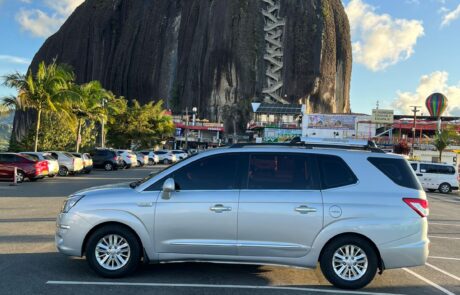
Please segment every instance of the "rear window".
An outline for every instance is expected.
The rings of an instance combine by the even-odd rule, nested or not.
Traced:
[[[420,190],[422,189],[411,167],[409,166],[407,161],[403,159],[389,158],[369,157],[368,160],[372,164],[395,183],[401,186],[413,189]]]
[[[320,168],[322,189],[327,189],[340,187],[355,184],[358,180],[354,173],[344,161],[344,160],[337,156],[322,155],[318,155],[319,166]]]

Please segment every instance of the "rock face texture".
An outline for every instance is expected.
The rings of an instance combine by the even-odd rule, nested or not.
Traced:
[[[50,61],[54,58],[73,67],[79,83],[99,79],[105,88],[131,99],[135,98],[142,102],[164,99],[167,106],[178,112],[194,106],[198,108],[199,116],[212,120],[236,120],[244,122],[249,116],[249,104],[255,100],[267,100],[267,72],[274,69],[267,59],[267,17],[264,12],[270,12],[284,23],[279,28],[282,51],[277,58],[282,61],[283,68],[279,72],[284,86],[276,91],[285,102],[294,103],[309,96],[311,109],[318,112],[350,112],[349,95],[351,68],[351,44],[348,20],[340,0],[86,0],[70,17],[56,34],[47,40],[33,59],[32,70],[41,60]],[[15,134],[20,138],[28,118],[23,114],[16,114]],[[277,31],[272,31],[272,37],[276,37]],[[236,124],[228,124],[230,129]]]

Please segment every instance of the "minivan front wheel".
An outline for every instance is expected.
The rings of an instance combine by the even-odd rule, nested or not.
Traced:
[[[348,289],[356,289],[363,288],[371,282],[375,276],[378,266],[378,258],[377,254],[372,246],[368,241],[360,237],[354,236],[344,236],[338,238],[327,244],[320,258],[320,264],[323,274],[330,283],[339,288]]]
[[[128,275],[135,271],[135,270],[139,264],[141,256],[141,247],[136,236],[128,229],[121,227],[112,225],[108,225],[97,230],[89,237],[86,250],[86,258],[91,268],[100,276],[111,278],[116,278]]]
[[[439,191],[444,194],[446,194],[451,192],[451,186],[447,183],[442,183],[439,187]]]

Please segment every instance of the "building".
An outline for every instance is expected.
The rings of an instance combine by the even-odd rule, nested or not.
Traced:
[[[222,123],[209,122],[208,120],[204,119],[203,120],[197,119],[194,120],[189,117],[173,115],[173,120],[175,127],[175,132],[173,144],[174,148],[188,148],[199,149],[218,146],[221,144],[224,132],[224,127]]]

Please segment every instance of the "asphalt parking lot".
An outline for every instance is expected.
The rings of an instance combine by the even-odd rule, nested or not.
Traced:
[[[267,266],[193,263],[177,264],[142,265],[137,273],[128,278],[113,280],[98,278],[89,268],[85,260],[78,258],[69,258],[56,252],[54,244],[55,219],[66,196],[80,189],[94,186],[136,180],[161,167],[149,167],[110,172],[96,171],[89,175],[72,176],[64,178],[47,179],[33,183],[27,182],[15,187],[0,182],[0,294],[175,294],[338,294],[460,294],[460,198],[458,194],[444,195],[430,192],[429,236],[431,241],[430,256],[425,266],[407,269],[389,270],[377,276],[371,285],[359,291],[342,291],[331,287],[318,269],[314,270]]]

